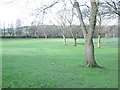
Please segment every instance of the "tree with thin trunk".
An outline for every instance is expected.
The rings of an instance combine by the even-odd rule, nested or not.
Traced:
[[[64,28],[66,27],[62,28],[62,30],[61,34],[63,38],[64,44],[66,47],[66,37],[64,29],[65,30]]]
[[[6,31],[5,24],[4,22],[3,29],[3,36],[5,39],[6,33]]]
[[[56,25],[51,21],[50,21],[53,25],[54,26],[59,30],[58,32],[60,37],[61,35],[63,38],[63,42],[65,43],[63,43],[66,47],[67,42],[66,38],[66,34],[68,29],[65,23],[66,21],[63,20],[63,18],[60,14],[60,17],[58,19],[60,20],[55,19],[58,25]],[[61,16],[62,18],[60,18]],[[65,20],[66,20],[66,19],[65,18]],[[61,22],[60,23],[60,21],[61,21]]]
[[[80,31],[78,28],[77,30],[73,24],[72,26],[68,27],[70,28],[70,32],[74,42],[74,46],[77,46],[77,42],[78,34]]]
[[[96,21],[98,21],[98,40],[97,47],[100,48],[101,47],[101,43],[99,42],[101,42],[101,38],[100,31],[102,27],[102,16],[100,12],[98,10],[98,18],[100,18]]]
[[[37,28],[37,30],[39,34],[40,37],[40,33],[43,38],[44,36],[45,42],[47,42],[48,36],[48,34],[51,32],[48,30],[48,26],[46,25],[40,24],[42,25],[38,25]]]
[[[55,25],[53,22],[49,21],[55,26],[55,28],[56,26],[59,31],[59,35],[63,37],[63,44],[66,46],[67,43],[66,36],[68,28],[66,24],[67,23],[66,16],[63,16],[64,11],[60,11],[58,14],[57,20],[55,17],[55,19],[58,25]]]
[[[48,36],[49,31],[47,30],[47,26],[43,25],[42,30],[43,30],[43,34],[45,39],[45,42],[47,42]]]
[[[21,25],[22,23],[20,19],[18,18],[16,21],[16,36],[21,37],[22,32]]]
[[[66,37],[66,31],[68,30],[67,26],[66,13],[65,14],[66,7],[64,7],[64,9],[58,12],[58,20],[56,19],[57,22],[60,26],[60,32],[61,30],[60,34],[62,35],[64,43],[65,46],[66,44],[66,40],[67,42]]]
[[[35,37],[36,35],[37,28],[36,27],[36,22],[31,22],[31,26],[30,30],[31,34],[31,37]]]
[[[10,24],[10,27],[8,24],[8,32],[10,36],[10,39],[13,35],[14,37],[14,31],[13,24]]]
[[[80,31],[76,29],[72,29],[75,28],[74,25],[71,24],[75,21],[73,21],[74,19],[75,13],[73,7],[72,9],[67,11],[67,15],[68,19],[67,17],[66,19],[69,25],[68,28],[70,31],[70,33],[72,37],[74,42],[74,46],[77,46],[77,42],[78,32],[80,32]]]
[[[81,26],[84,36],[85,40],[85,44],[86,54],[85,62],[84,66],[87,67],[95,67],[102,68],[104,67],[100,67],[95,60],[94,49],[93,38],[93,34],[95,29],[96,23],[96,19],[98,8],[97,1],[95,0],[90,0],[91,2],[90,1],[91,5],[91,11],[89,19],[89,27],[88,31],[87,28],[83,20],[82,14],[80,9],[79,2],[78,4],[77,0],[72,0],[74,1],[73,5],[74,9],[75,7],[78,14],[78,17],[81,24]]]

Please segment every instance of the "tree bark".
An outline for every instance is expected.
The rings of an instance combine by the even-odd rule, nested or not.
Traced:
[[[47,42],[47,35],[45,33],[45,42]]]
[[[10,37],[11,39],[12,37],[12,32],[9,33]]]
[[[77,44],[76,42],[77,38],[74,38],[74,46],[78,45]]]
[[[101,47],[100,42],[101,37],[102,36],[98,35],[98,42],[97,47],[100,48]]]
[[[84,36],[85,39],[87,33],[87,29],[85,23],[84,24],[82,13],[79,7],[79,2],[78,4],[77,0],[73,0],[74,2],[73,7],[76,8],[77,14],[78,12],[78,16],[81,26]]]
[[[5,24],[4,27],[4,32],[3,33],[5,39],[5,33],[6,35],[5,30]]]
[[[92,38],[86,37],[85,45],[86,53],[85,66],[86,67],[98,67],[98,66],[95,60],[94,55],[94,47]]]
[[[14,36],[14,31],[13,29],[12,36],[13,38]]]
[[[96,3],[98,3],[94,0],[91,0],[91,13],[89,23],[90,24],[89,31],[86,37],[86,43],[85,41],[86,49],[86,61],[85,66],[88,67],[98,67],[98,65],[95,60],[94,55],[94,48],[93,39],[93,35],[95,28],[96,23],[96,19],[98,8]]]
[[[91,2],[91,11],[89,23],[90,25],[89,30],[87,30],[85,23],[84,23],[81,11],[79,7],[79,3],[75,0],[74,0],[74,4],[73,5],[76,9],[78,14],[79,20],[81,24],[82,30],[84,34],[85,42],[86,56],[85,63],[85,67],[96,67],[103,68],[99,66],[96,62],[94,56],[94,48],[93,39],[93,35],[95,28],[96,22],[96,18],[98,9],[96,0],[90,0]]]
[[[64,44],[66,47],[66,38],[63,34],[62,37],[63,35]]]

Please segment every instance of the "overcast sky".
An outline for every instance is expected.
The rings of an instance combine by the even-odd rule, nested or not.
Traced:
[[[10,24],[14,24],[15,26],[16,20],[16,19],[20,18],[23,23],[23,25],[30,25],[30,23],[36,18],[31,15],[34,9],[38,8],[42,5],[48,4],[47,5],[52,3],[55,0],[0,0],[0,26],[2,26],[4,22],[5,23],[7,27],[9,23]],[[50,24],[50,21],[54,20],[54,18],[57,12],[61,7],[62,4],[56,4],[51,10],[52,14],[48,16],[46,16],[50,19],[48,20],[43,21],[46,23],[44,24]],[[81,4],[85,2],[86,1],[88,0],[77,0],[81,2]],[[111,21],[113,22],[111,24],[117,23],[115,21]]]

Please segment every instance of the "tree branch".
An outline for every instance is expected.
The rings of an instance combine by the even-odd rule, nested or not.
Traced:
[[[81,25],[84,35],[85,38],[87,34],[87,29],[83,20],[83,17],[81,11],[79,7],[79,3],[75,0],[74,1],[73,7],[76,8],[78,15],[79,20],[81,24]]]

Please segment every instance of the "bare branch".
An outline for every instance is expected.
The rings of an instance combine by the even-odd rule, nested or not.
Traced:
[[[79,3],[75,0],[74,1],[73,7],[76,8],[77,12],[78,12],[79,20],[81,24],[81,25],[84,35],[85,38],[87,34],[87,30],[85,24],[83,20],[83,17],[81,11],[79,7]]]

